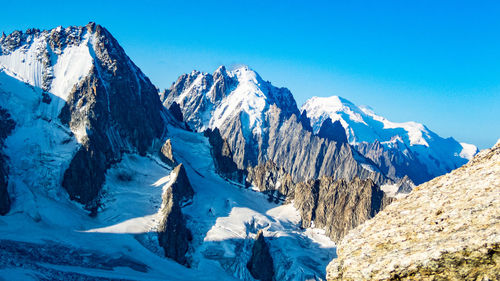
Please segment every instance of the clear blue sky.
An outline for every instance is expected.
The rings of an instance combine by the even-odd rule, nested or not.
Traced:
[[[95,21],[110,30],[134,61],[159,88],[166,88],[181,74],[196,69],[211,73],[221,64],[228,65],[247,64],[275,85],[287,87],[292,91],[299,105],[312,96],[340,95],[359,105],[370,105],[378,113],[393,121],[419,121],[444,137],[452,136],[461,141],[473,143],[482,148],[492,146],[500,136],[500,4],[496,1],[393,1],[273,1],[256,1],[180,1],[176,3],[165,1],[24,1],[1,1],[0,31],[8,33],[16,29],[24,30],[31,27],[46,29],[58,26],[83,25],[90,21]]]

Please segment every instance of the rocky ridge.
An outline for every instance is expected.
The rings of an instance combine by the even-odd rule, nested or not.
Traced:
[[[190,231],[187,227],[185,218],[180,208],[193,199],[194,192],[185,172],[183,165],[179,164],[172,172],[173,182],[164,194],[162,198],[163,200],[160,212],[161,218],[158,228],[158,240],[160,245],[164,250],[165,256],[174,260],[181,264],[189,266],[189,262],[186,254],[189,248],[189,243],[192,239],[192,235]]]
[[[254,244],[252,248],[252,254],[247,264],[247,268],[255,279],[265,281],[270,281],[274,280],[274,268],[273,261],[272,257],[270,253],[269,247],[266,242],[262,231],[261,229],[256,236]]]
[[[418,186],[406,197],[396,200],[373,219],[366,222],[348,234],[338,246],[338,258],[332,261],[327,270],[329,280],[498,280],[500,269],[500,220],[498,214],[500,205],[500,141],[491,149],[482,151],[467,164],[449,173]]]

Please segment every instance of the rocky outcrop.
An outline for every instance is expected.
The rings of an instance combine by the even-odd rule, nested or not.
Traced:
[[[304,182],[298,183],[295,190],[294,205],[301,213],[302,221],[302,227],[310,227],[314,221],[314,226],[326,229],[326,234],[334,241],[339,241],[347,232],[369,219],[373,217],[387,205],[390,203],[391,199],[385,196],[383,191],[370,179],[362,180],[356,177],[352,181],[340,180],[335,180],[330,177],[323,177],[317,180],[311,180]]]
[[[180,107],[176,102],[173,102],[168,109],[171,114],[177,121],[182,122],[183,122],[184,118]]]
[[[342,179],[351,180],[357,177],[364,179],[372,179],[375,183],[380,184],[387,181],[384,175],[378,171],[376,167],[359,154],[348,143],[340,143],[316,136],[312,132],[305,129],[297,119],[296,115],[293,115],[289,118],[282,114],[280,109],[272,105],[267,117],[269,124],[269,134],[268,143],[265,154],[267,158],[283,168],[289,173],[296,182],[319,178],[323,176],[333,177],[335,179]]]
[[[182,163],[175,168],[172,172],[175,176],[175,178],[171,179],[173,182],[171,188],[175,194],[177,199],[179,200],[179,204],[182,206],[188,202],[191,201],[194,195],[194,191],[187,176],[185,169]]]
[[[161,216],[161,220],[158,229],[158,237],[159,245],[164,249],[164,253],[166,257],[173,259],[179,263],[184,265],[188,265],[188,259],[186,258],[186,254],[189,248],[189,242],[192,240],[191,233],[186,226],[185,218],[183,216],[179,202],[181,199],[175,191],[175,188],[169,188],[163,196],[163,205],[160,212]]]
[[[245,175],[245,171],[238,168],[236,164],[233,160],[233,155],[230,147],[226,139],[224,139],[221,137],[219,129],[215,128],[214,130],[209,129],[205,130],[204,135],[208,138],[211,148],[211,152],[217,173],[226,178],[240,183],[244,183],[243,182]]]
[[[183,165],[179,164],[172,172],[172,184],[164,194],[163,199],[162,207],[160,211],[161,218],[158,230],[158,238],[160,246],[164,249],[165,256],[174,260],[181,264],[189,266],[188,260],[186,254],[189,248],[189,243],[192,239],[192,234],[186,226],[186,222],[181,210],[182,207],[193,199],[194,192],[190,183]]]
[[[4,146],[4,142],[7,137],[11,133],[15,126],[14,121],[10,117],[9,113],[4,109],[0,107],[0,215],[5,215],[10,211],[10,207],[11,201],[8,192],[8,170],[7,157],[2,151]]]
[[[93,43],[89,48],[94,59],[94,63],[89,74],[82,82],[75,86],[60,114],[60,118],[63,124],[67,124],[75,134],[81,146],[64,174],[63,185],[72,199],[84,204],[90,209],[95,211],[98,204],[98,195],[104,180],[104,174],[111,164],[117,162],[124,151],[135,152],[144,155],[156,140],[162,138],[166,129],[165,123],[169,116],[164,109],[158,96],[156,89],[138,67],[133,64],[120,46],[107,30],[96,24],[91,23],[86,26],[84,31],[94,37]],[[65,38],[62,33],[61,38]]]
[[[322,138],[328,139],[336,142],[342,144],[342,143],[346,143],[348,142],[345,130],[339,120],[337,120],[334,122],[329,118],[328,118],[322,123],[317,135]],[[304,111],[302,114],[306,113]]]
[[[500,141],[493,148],[479,153],[468,164],[449,173],[418,186],[407,196],[396,200],[373,219],[366,222],[348,234],[338,246],[338,258],[332,261],[327,270],[328,280],[498,280],[500,276],[499,234],[500,220],[498,213],[500,207]]]
[[[294,197],[295,185],[290,174],[287,173],[282,167],[278,167],[274,162],[268,161],[267,163],[253,167],[247,169],[248,173],[246,179],[247,184],[255,186],[262,192],[268,194],[270,199],[277,202],[281,202]]]
[[[272,257],[270,253],[269,247],[266,242],[262,230],[260,230],[257,235],[254,244],[252,248],[252,254],[250,259],[247,264],[247,267],[251,274],[256,280],[269,281],[274,280],[274,266]]]
[[[295,207],[301,215],[301,224],[304,229],[313,225],[326,230],[326,234],[334,241],[338,241],[350,230],[373,217],[393,200],[382,191],[379,186],[369,179],[338,180],[332,177],[322,177],[318,179],[294,183],[291,176],[286,171],[270,161],[268,163],[248,169],[247,183],[257,187],[260,191],[269,195],[269,199],[277,203],[285,201],[293,201]],[[395,184],[395,188],[405,188],[403,183]]]
[[[406,144],[399,142],[394,142],[393,147],[389,147],[383,146],[377,139],[373,143],[363,142],[360,143],[355,146],[358,152],[375,163],[383,173],[392,179],[397,180],[405,177],[406,176],[416,184],[420,184],[434,177],[430,174],[429,174],[426,166],[421,163],[411,150],[405,148]],[[401,151],[406,151],[406,154],[405,154]]]
[[[166,164],[170,166],[172,166],[176,165],[177,162],[174,157],[172,147],[171,140],[169,139],[167,139],[160,149],[159,156],[162,161]]]

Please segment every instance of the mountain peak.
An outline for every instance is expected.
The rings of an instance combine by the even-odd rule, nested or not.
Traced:
[[[388,149],[398,148],[402,150],[401,153],[410,159],[416,158],[427,166],[431,175],[438,176],[466,163],[478,150],[475,146],[457,142],[451,138],[445,139],[430,130],[423,124],[411,121],[407,122],[393,122],[375,113],[373,109],[365,106],[358,107],[347,99],[337,96],[329,97],[314,97],[310,99],[302,106],[301,111],[306,112],[315,133],[319,132],[323,124],[329,119],[333,122],[338,120],[345,129],[348,141],[351,145],[358,146],[363,143],[373,143],[378,141]],[[396,145],[395,141],[402,142],[403,146]]]

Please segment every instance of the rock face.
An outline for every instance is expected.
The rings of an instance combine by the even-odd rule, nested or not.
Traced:
[[[133,64],[120,46],[107,30],[100,26],[92,23],[81,29],[82,34],[89,34],[93,39],[93,43],[90,47],[93,54],[94,61],[90,71],[86,78],[73,88],[67,99],[66,104],[62,109],[60,115],[61,122],[68,125],[75,134],[81,143],[81,147],[74,157],[64,175],[63,186],[68,192],[72,199],[87,205],[91,209],[96,209],[99,192],[104,181],[104,174],[111,164],[119,160],[124,151],[137,152],[143,156],[156,139],[160,139],[165,132],[165,121],[167,114],[162,106],[154,87],[146,76]],[[60,36],[63,40],[65,35],[62,30]]]
[[[4,215],[8,213],[10,208],[11,201],[8,192],[8,170],[7,158],[2,152],[4,145],[4,141],[7,136],[11,133],[15,126],[15,122],[10,119],[10,115],[6,111],[6,110],[0,107],[0,215]]]
[[[218,173],[225,178],[241,183],[242,183],[245,176],[245,171],[238,168],[236,164],[233,160],[233,155],[230,147],[226,139],[224,139],[221,137],[219,129],[215,128],[214,130],[209,129],[205,130],[204,134],[208,139],[211,146],[211,152],[215,167]]]
[[[160,159],[165,163],[170,166],[174,166],[177,163],[173,155],[171,140],[169,139],[165,141],[165,142],[161,148],[159,155]]]
[[[357,177],[350,181],[344,180],[336,180],[332,177],[322,177],[318,179],[294,183],[291,176],[282,168],[278,168],[273,162],[269,161],[268,163],[248,169],[247,182],[257,187],[260,191],[269,195],[269,199],[277,203],[285,201],[294,201],[294,207],[300,212],[302,227],[306,228],[313,225],[325,229],[328,236],[334,241],[338,241],[349,231],[374,216],[392,201],[371,179],[362,180]],[[395,184],[395,188],[406,188],[401,184]]]
[[[301,211],[302,223],[302,227],[310,227],[313,221],[316,227],[324,228],[327,234],[333,241],[338,242],[347,232],[369,219],[373,217],[387,205],[392,200],[385,196],[383,191],[371,180],[363,180],[356,178],[351,181],[341,180],[336,181],[329,177],[323,177],[317,180],[311,180],[297,184],[295,191],[294,204],[297,209]]]
[[[189,266],[188,260],[186,254],[189,248],[189,243],[192,239],[192,234],[186,226],[186,222],[181,209],[182,205],[192,200],[194,192],[185,172],[183,165],[179,164],[172,172],[175,176],[172,184],[164,194],[161,212],[161,220],[158,229],[158,238],[159,244],[164,250],[165,256],[174,260],[181,264]]]
[[[175,102],[173,102],[168,109],[172,115],[177,121],[182,122],[183,122],[184,118],[181,110],[179,105]]]
[[[396,179],[407,177],[417,184],[424,182],[434,177],[428,172],[426,165],[422,164],[411,150],[407,149],[405,144],[398,142],[394,142],[391,146],[383,145],[377,140],[372,143],[366,142],[362,142],[355,145],[356,148],[362,155],[371,160],[377,165],[382,172],[386,174],[389,178]],[[404,154],[403,151],[407,151]]]
[[[327,176],[337,179],[345,179],[350,180],[356,177],[365,179],[368,178],[379,184],[387,181],[386,177],[378,171],[378,169],[355,151],[346,143],[340,143],[316,136],[311,132],[304,128],[295,115],[287,119],[282,113],[280,109],[275,106],[271,106],[268,114],[269,126],[269,136],[268,143],[265,154],[267,158],[286,170],[296,182]]]
[[[337,120],[334,122],[329,118],[327,118],[322,124],[318,132],[318,136],[322,138],[329,139],[341,144],[343,143],[347,143],[347,137],[345,131],[345,130],[339,120]]]
[[[278,202],[283,201],[286,199],[293,199],[295,190],[295,185],[290,174],[286,173],[284,169],[279,167],[271,161],[266,162],[268,163],[247,169],[248,173],[246,180],[248,184],[256,186],[261,192],[268,193],[271,198]]]
[[[266,242],[263,233],[261,229],[258,233],[252,249],[252,254],[250,259],[247,264],[247,267],[253,277],[258,280],[267,281],[272,281],[274,277],[274,266],[272,257],[270,254],[269,247]]]
[[[184,265],[188,265],[188,261],[186,255],[189,247],[189,243],[192,238],[189,229],[187,229],[185,219],[182,213],[179,203],[180,197],[179,199],[175,192],[172,188],[168,189],[163,197],[163,206],[161,212],[161,220],[158,229],[158,238],[159,244],[164,250],[165,256],[173,259],[179,263]]]
[[[175,176],[174,182],[171,186],[171,188],[175,194],[176,198],[178,199],[181,206],[192,199],[194,195],[194,191],[190,183],[185,170],[183,164],[179,164],[172,172]]]
[[[467,164],[447,174],[416,187],[407,197],[396,200],[375,217],[349,233],[338,246],[338,258],[332,261],[327,270],[328,280],[498,280],[500,276],[500,254],[499,250],[500,240],[500,219],[498,215],[500,207],[500,140],[493,148],[479,153]]]

